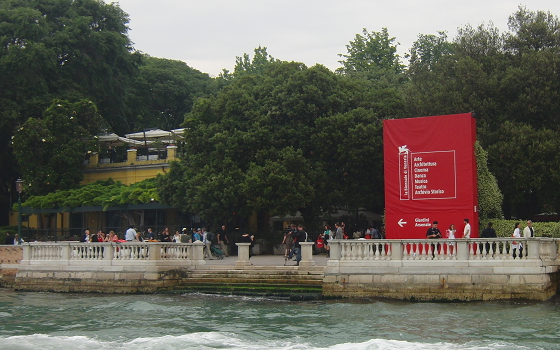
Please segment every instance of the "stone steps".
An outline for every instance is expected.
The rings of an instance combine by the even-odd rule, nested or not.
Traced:
[[[184,288],[188,289],[234,291],[253,291],[282,293],[301,292],[320,292],[322,286],[324,274],[324,267],[312,267],[299,270],[297,267],[290,267],[250,266],[242,269],[211,266],[211,267],[189,271],[188,277],[182,279],[176,289]]]

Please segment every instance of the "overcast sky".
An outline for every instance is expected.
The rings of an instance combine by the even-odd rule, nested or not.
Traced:
[[[223,68],[233,70],[236,57],[248,53],[252,56],[253,50],[260,45],[267,47],[267,52],[276,59],[302,62],[309,66],[319,63],[333,70],[340,67],[338,54],[346,53],[346,46],[364,27],[370,32],[387,27],[390,35],[400,43],[399,52],[401,56],[407,52],[419,34],[435,34],[439,31],[447,31],[450,38],[456,36],[457,28],[469,24],[473,26],[491,21],[502,31],[507,30],[507,19],[523,3],[530,10],[544,10],[560,16],[560,0],[532,0],[521,3],[517,0],[473,0],[469,1],[431,0],[343,0],[115,0],[130,17],[130,37],[136,49],[155,57],[182,60],[192,67],[216,77]]]

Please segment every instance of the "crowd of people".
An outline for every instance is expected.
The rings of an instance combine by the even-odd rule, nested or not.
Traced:
[[[520,237],[528,238],[535,237],[534,229],[531,220],[527,220],[527,225],[521,232],[521,223],[517,222],[515,223],[512,237],[517,238],[522,238]],[[471,226],[467,217],[464,221],[463,233],[462,237],[457,237],[455,227],[452,223],[446,231],[445,238],[452,240],[456,238],[470,238],[471,232]],[[427,231],[426,238],[431,239],[437,239],[443,237],[438,225],[438,221],[433,221],[432,226]],[[497,235],[492,222],[488,222],[487,226],[481,233],[480,238],[496,238]],[[514,258],[519,257],[523,257],[523,242],[513,241],[511,244],[512,254]],[[478,250],[483,251],[484,247],[486,252],[495,251],[496,247],[495,242],[491,245],[487,242],[484,246],[481,242]],[[449,255],[453,254],[454,243],[448,243],[449,251]]]
[[[204,259],[213,259],[213,252],[214,256],[222,254],[228,257],[231,250],[232,238],[231,234],[223,224],[216,234],[209,232],[205,227],[190,230],[184,227],[181,231],[176,230],[172,236],[169,229],[166,226],[158,236],[151,227],[147,228],[146,237],[142,232],[138,231],[134,225],[130,225],[125,232],[124,237],[120,238],[114,231],[110,231],[108,235],[101,229],[96,233],[91,234],[89,229],[86,229],[80,241],[89,243],[98,242],[163,242],[192,243],[199,241],[205,243],[204,252]]]
[[[176,230],[173,236],[168,227],[164,228],[160,234],[156,235],[152,228],[147,228],[146,236],[132,225],[125,232],[124,237],[120,238],[112,229],[107,235],[102,229],[92,234],[89,229],[85,230],[80,240],[82,242],[166,242],[189,243],[199,241],[205,244],[204,255],[205,259],[213,259],[213,253],[219,252],[227,257],[232,250],[233,242],[232,235],[223,224],[216,233],[209,232],[205,227],[194,229],[184,228],[180,231]],[[365,230],[356,230],[350,235],[346,230],[345,222],[337,222],[332,229],[330,225],[324,225],[324,230],[315,240],[316,248],[324,249],[328,258],[330,254],[329,241],[343,239],[385,239],[383,227],[379,229],[371,225]],[[285,260],[295,260],[298,266],[301,259],[301,242],[312,241],[302,225],[291,224],[285,229],[282,243],[285,247]],[[426,233],[426,238],[433,239],[447,238],[449,240],[471,237],[471,226],[467,217],[463,221],[463,230],[462,237],[458,235],[454,224],[450,225],[443,235],[438,226],[438,221],[433,221],[431,226]],[[518,238],[525,238],[536,237],[532,221],[528,220],[522,230],[520,221],[516,223],[511,237]],[[496,238],[497,234],[491,221],[480,234],[480,238]],[[512,241],[511,246],[513,257],[523,257],[523,243],[518,241]],[[17,234],[13,236],[8,232],[4,244],[9,245],[25,243]],[[247,234],[240,236],[240,242],[254,243],[254,236]],[[484,245],[481,243],[479,249],[489,251],[495,251],[496,243]],[[447,253],[453,256],[456,245],[452,242],[447,242]],[[436,250],[436,245],[432,244],[434,254]]]
[[[282,243],[285,247],[285,260],[295,260],[297,266],[301,260],[301,242],[306,242],[310,241],[309,235],[304,229],[304,225],[298,225],[291,223],[284,231],[284,235]],[[330,255],[330,248],[328,244],[329,240],[340,239],[349,239],[350,237],[346,230],[346,226],[344,222],[338,222],[334,224],[334,230],[328,224],[324,226],[324,231],[319,235],[315,241],[316,249],[324,249],[328,258]],[[352,238],[357,239],[381,239],[385,238],[382,230],[378,230],[372,225],[363,231],[357,230],[352,234]]]

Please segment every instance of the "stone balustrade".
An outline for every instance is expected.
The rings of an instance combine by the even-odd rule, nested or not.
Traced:
[[[502,238],[492,239],[472,238],[474,239],[436,240],[421,239],[401,240],[330,240],[330,260],[324,269],[323,294],[327,296],[358,297],[383,297],[414,300],[488,300],[521,298],[525,299],[544,300],[556,294],[560,284],[559,240],[548,238]],[[22,245],[23,255],[15,280],[15,288],[26,290],[90,291],[146,292],[170,288],[187,280],[194,270],[206,268],[203,256],[204,243],[95,243],[62,242],[58,243],[32,243]],[[302,242],[302,258],[298,269],[312,269],[315,264],[312,253],[313,242]],[[236,268],[252,270],[249,254],[250,243],[238,243],[239,251]]]
[[[427,239],[397,240],[335,240],[329,241],[331,259],[327,263],[323,286],[323,294],[333,296],[386,297],[400,299],[423,300],[489,300],[521,298],[525,299],[546,300],[557,293],[559,277],[558,241],[551,238],[500,238],[492,239],[474,238],[449,240],[444,239],[432,240]]]
[[[353,240],[333,240],[329,241],[331,260],[340,261],[367,261],[428,260],[432,261],[451,260],[502,260],[525,259],[538,259],[555,260],[558,254],[558,247],[555,240],[550,238],[506,238],[492,239],[477,238],[473,239],[457,239],[453,240],[441,239],[437,240],[423,239],[389,240],[367,240],[363,239]]]
[[[204,245],[202,242],[188,243],[131,242],[115,243],[111,242],[101,243],[57,242],[27,243],[21,246],[23,250],[23,257],[20,263],[21,266],[38,265],[81,265],[94,261],[99,265],[107,265],[111,266],[136,264],[160,265],[186,266],[204,265],[203,252]]]

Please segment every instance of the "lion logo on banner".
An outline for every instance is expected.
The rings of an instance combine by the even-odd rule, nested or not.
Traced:
[[[407,147],[407,145],[403,145],[398,147],[399,153],[400,154],[404,153],[408,153],[410,151]]]

